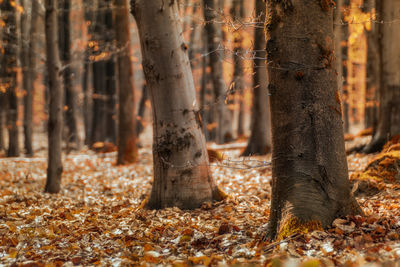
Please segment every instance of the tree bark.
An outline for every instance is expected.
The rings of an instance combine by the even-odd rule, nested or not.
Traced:
[[[373,137],[372,141],[364,148],[364,152],[369,153],[380,151],[385,143],[394,136],[400,134],[400,85],[400,49],[398,40],[400,40],[400,25],[392,22],[400,17],[400,1],[378,1],[377,6],[378,14],[380,14],[380,18],[384,23],[379,25],[380,41],[379,45],[380,61],[380,77],[379,100],[379,116],[377,130]]]
[[[33,120],[33,113],[32,102],[33,98],[32,91],[30,87],[30,75],[31,73],[29,69],[29,38],[28,15],[26,11],[28,10],[27,2],[25,0],[21,0],[20,4],[24,8],[24,12],[20,15],[20,58],[22,73],[22,86],[25,93],[24,98],[24,144],[25,148],[26,156],[30,157],[33,156],[32,140]]]
[[[57,9],[57,0],[46,0],[45,5],[46,9],[45,18],[45,29],[46,41],[47,69],[49,81],[49,92],[50,96],[49,103],[48,141],[48,165],[45,192],[54,193],[58,193],[60,190],[61,177],[63,168],[62,165],[61,153],[62,135],[63,113],[63,94],[61,78],[61,65],[59,57]]]
[[[208,45],[208,50],[210,61],[211,72],[214,94],[216,109],[217,126],[216,141],[221,144],[233,140],[231,113],[228,109],[225,103],[225,100],[227,96],[227,90],[223,75],[223,50],[221,46],[223,36],[221,27],[217,22],[218,0],[203,0],[204,17],[206,22],[205,29],[207,33]]]
[[[266,42],[271,109],[272,129],[272,197],[268,236],[273,239],[293,218],[303,223],[315,222],[324,227],[329,226],[336,217],[363,213],[350,191],[340,106],[340,92],[338,92],[335,66],[332,7],[325,1],[290,0],[282,1],[267,0]]]
[[[221,199],[219,191],[210,172],[205,140],[202,130],[201,120],[197,103],[193,79],[187,52],[187,47],[183,41],[182,30],[178,15],[178,6],[176,1],[168,2],[161,0],[148,1],[144,0],[132,0],[131,5],[131,11],[137,21],[143,58],[143,66],[153,110],[153,143],[154,180],[148,204],[150,208],[162,208],[176,206],[182,209],[191,209],[199,207],[202,203],[216,199]]]
[[[8,139],[9,139],[7,155],[9,157],[14,157],[19,156],[19,151],[18,128],[17,124],[18,116],[18,100],[16,92],[17,88],[17,69],[18,45],[17,22],[17,11],[10,1],[4,1],[1,3],[2,19],[8,30],[3,35],[4,53],[2,66],[4,66],[3,75],[3,85],[6,91],[6,97],[8,104],[7,117]]]
[[[249,139],[248,144],[241,156],[260,155],[264,155],[271,149],[271,122],[269,106],[268,87],[268,77],[265,60],[266,55],[265,52],[265,36],[263,26],[262,26],[265,20],[265,4],[263,0],[257,0],[255,1],[257,20],[258,24],[256,26],[254,33],[254,57],[253,96],[253,100],[251,124],[251,135]]]
[[[117,164],[124,164],[136,162],[138,155],[136,137],[136,130],[135,105],[133,77],[133,68],[131,60],[131,46],[129,26],[129,8],[127,0],[114,0],[114,6],[116,10],[115,26],[116,30],[117,49],[119,50],[118,58],[119,90],[119,126],[118,151]]]

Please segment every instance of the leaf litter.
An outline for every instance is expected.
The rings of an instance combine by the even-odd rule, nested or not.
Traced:
[[[367,216],[337,218],[330,229],[294,236],[272,243],[264,242],[263,238],[268,221],[271,195],[271,182],[270,156],[245,158],[239,158],[240,151],[232,149],[222,152],[224,160],[210,164],[213,174],[219,186],[230,196],[225,201],[204,204],[201,208],[191,211],[169,208],[156,211],[141,208],[141,204],[150,191],[152,180],[152,157],[150,147],[140,149],[139,163],[127,166],[115,166],[115,153],[97,154],[89,150],[65,156],[61,194],[53,195],[43,193],[46,173],[46,159],[38,157],[31,159],[0,159],[0,262],[5,265],[18,266],[83,266],[103,265],[124,266],[269,266],[362,266],[373,263],[377,266],[398,266],[400,254],[400,225],[399,188],[387,186],[375,195],[357,197]],[[362,171],[373,156],[354,154],[348,156],[350,173]]]

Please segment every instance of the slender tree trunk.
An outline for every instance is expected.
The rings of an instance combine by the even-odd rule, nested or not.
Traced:
[[[18,47],[17,21],[17,11],[10,1],[4,1],[1,3],[2,19],[7,28],[7,32],[3,35],[4,53],[2,66],[4,66],[3,75],[3,85],[5,86],[7,103],[8,101],[7,119],[8,137],[9,141],[7,155],[9,157],[14,157],[19,156],[19,151],[18,128],[17,124],[18,116],[18,100],[16,92],[17,88],[17,69]]]
[[[127,0],[114,0],[114,6],[116,9],[116,16],[115,21],[117,47],[120,51],[118,55],[119,93],[119,124],[118,153],[117,164],[124,164],[136,162],[138,154],[136,142],[136,127],[134,91],[133,76],[133,69],[131,59],[131,46],[129,26],[129,8]]]
[[[154,180],[148,204],[149,208],[162,208],[172,206],[176,206],[182,209],[192,209],[198,207],[204,202],[222,198],[210,172],[205,140],[202,130],[201,120],[196,100],[194,84],[187,53],[187,48],[184,44],[181,25],[179,20],[177,2],[165,2],[161,0],[150,1],[146,0],[132,0],[131,5],[132,13],[137,21],[143,58],[143,67],[152,103],[154,120],[153,125],[154,142],[153,146]]]
[[[400,1],[377,1],[378,13],[381,15],[380,20],[385,22],[379,25],[380,37],[380,42],[379,46],[380,54],[380,70],[379,107],[379,116],[377,130],[371,142],[364,148],[364,152],[369,153],[380,151],[385,143],[394,136],[400,134],[400,96],[400,68],[400,49],[399,45],[400,35],[400,24],[392,22],[400,17]]]
[[[303,0],[278,2],[273,0],[267,0],[267,11],[268,17],[265,25],[267,42],[266,46],[268,67],[272,125],[272,198],[268,236],[274,238],[294,220],[303,223],[314,222],[324,227],[329,226],[336,217],[363,213],[350,191],[347,164],[344,143],[342,118],[335,66],[332,8],[324,2]]]
[[[243,34],[241,24],[241,22],[244,17],[244,6],[243,0],[232,0],[231,15],[234,21],[233,20],[234,25],[238,25],[236,30],[233,32],[234,40],[233,58],[234,62],[233,85],[233,92],[235,96],[235,100],[239,103],[238,118],[238,125],[237,136],[243,136],[245,132],[244,122],[244,103],[243,99],[244,91],[244,82],[243,78],[244,70],[243,72],[244,67],[243,58],[244,53],[243,44]]]
[[[61,56],[64,67],[63,74],[63,78],[65,89],[65,104],[67,108],[65,114],[65,118],[67,129],[66,133],[67,147],[79,150],[81,146],[81,143],[79,139],[78,128],[78,103],[77,88],[74,84],[74,76],[76,76],[72,59],[72,46],[71,33],[72,29],[71,18],[71,5],[70,0],[61,0],[59,4],[62,11],[60,15],[59,33]]]
[[[60,190],[61,177],[63,168],[62,166],[61,151],[62,135],[63,113],[63,94],[61,76],[61,65],[59,57],[57,6],[57,0],[46,0],[45,5],[46,8],[45,19],[46,51],[47,59],[47,70],[49,78],[49,92],[50,96],[49,107],[48,138],[48,165],[45,192],[54,193],[58,193]]]
[[[5,122],[4,114],[5,116],[5,109],[6,105],[5,100],[5,94],[2,92],[0,92],[0,152],[5,151],[6,147],[5,146],[5,138],[4,134]],[[0,71],[0,75],[2,76],[3,75],[2,71]],[[0,82],[2,82],[1,80]]]
[[[92,142],[106,141],[116,143],[116,121],[117,117],[116,106],[117,101],[116,92],[116,78],[115,57],[113,54],[113,42],[115,39],[115,35],[112,3],[111,0],[99,1],[99,5],[94,28],[94,33],[96,41],[98,42],[100,47],[105,47],[108,49],[99,49],[95,55],[95,62],[93,62],[93,85],[94,89],[93,96],[93,107]],[[101,56],[106,53],[105,57]]]
[[[204,6],[204,16],[206,23],[205,28],[207,33],[208,43],[208,49],[210,60],[211,73],[216,107],[217,129],[217,137],[216,139],[218,143],[224,143],[233,140],[232,128],[231,113],[225,104],[225,100],[227,96],[227,90],[223,75],[223,66],[222,62],[224,57],[221,45],[223,36],[221,27],[219,23],[217,23],[218,0],[203,0]]]
[[[91,69],[92,65],[89,61],[88,51],[86,51],[85,54],[85,58],[83,78],[83,91],[84,97],[83,104],[84,120],[85,142],[84,140],[85,145],[89,145],[93,142],[89,141],[91,140],[91,133],[92,119],[93,121],[92,115],[93,117],[92,110],[92,98],[93,100],[91,81],[90,83],[91,73]]]
[[[378,27],[376,23],[371,23],[371,29],[366,31],[368,45],[367,68],[367,89],[366,96],[365,119],[365,127],[367,128],[371,127],[376,130],[377,124],[377,117],[378,113],[377,104],[377,94],[379,86],[379,82],[380,78],[379,76],[380,70],[379,71],[380,62],[378,44]],[[370,13],[370,19],[373,20],[373,11],[376,7],[375,0],[369,0],[365,2],[366,10],[364,11]]]
[[[246,148],[242,155],[244,156],[257,155],[263,155],[270,151],[271,145],[271,122],[269,106],[268,89],[268,76],[265,61],[266,54],[265,53],[265,36],[263,27],[265,19],[265,4],[263,0],[257,0],[255,1],[257,20],[258,24],[256,26],[254,33],[254,59],[253,96],[253,100],[251,124],[251,135]]]
[[[342,89],[342,98],[343,116],[342,114],[343,121],[344,133],[348,133],[350,129],[349,112],[349,106],[348,102],[349,94],[349,86],[347,78],[348,76],[347,59],[348,61],[348,49],[349,45],[347,41],[347,44],[343,46],[341,51],[342,51],[341,57],[343,62],[347,62],[346,63],[342,65],[342,74],[344,78],[343,80]],[[343,40],[347,40],[349,39],[349,25],[345,25],[342,29],[342,36]],[[350,8],[350,0],[340,0],[343,1],[342,6],[344,6],[344,8]]]
[[[28,40],[29,30],[28,16],[27,12],[23,12],[20,17],[20,58],[22,73],[22,86],[25,93],[24,98],[24,143],[26,154],[29,157],[33,156],[32,139],[32,125],[33,121],[32,106],[32,92],[30,89],[30,75],[31,73],[29,69],[29,44]],[[21,0],[20,4],[25,9],[23,10],[28,10],[27,1]]]
[[[148,98],[148,93],[147,86],[145,83],[142,87],[142,93],[141,98],[139,102],[139,105],[137,115],[138,120],[136,124],[136,136],[139,136],[142,132],[144,129],[144,122],[143,124],[145,110],[146,108],[146,102]]]

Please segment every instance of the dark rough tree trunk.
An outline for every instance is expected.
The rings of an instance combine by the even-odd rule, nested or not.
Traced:
[[[63,91],[60,70],[61,72],[61,65],[59,57],[57,9],[57,0],[46,0],[45,5],[46,8],[45,19],[46,51],[47,61],[46,61],[49,83],[49,93],[50,97],[49,102],[48,140],[48,161],[47,178],[45,188],[45,192],[54,193],[58,193],[60,190],[61,178],[63,168],[62,165],[62,153],[61,149],[62,139],[63,111]]]
[[[72,58],[72,41],[71,37],[72,33],[71,20],[71,0],[60,0],[59,5],[61,12],[59,16],[60,21],[59,26],[59,30],[60,52],[63,66],[63,78],[65,90],[65,105],[67,108],[65,113],[66,137],[66,141],[68,149],[72,148],[78,150],[80,149],[81,145],[78,132],[78,115],[79,117],[78,103],[77,88],[74,84],[74,76],[76,76]]]
[[[223,36],[221,26],[217,21],[218,4],[218,0],[203,0],[204,17],[206,22],[205,29],[207,33],[209,58],[210,58],[211,75],[212,79],[216,109],[216,116],[217,126],[216,141],[219,143],[223,143],[231,141],[233,139],[231,113],[228,109],[225,103],[225,100],[227,96],[227,90],[223,75],[223,61],[224,53],[222,47],[222,42]]]
[[[5,146],[5,137],[4,133],[5,123],[5,112],[6,102],[5,95],[1,90],[0,92],[0,152],[5,151],[6,147]],[[0,71],[0,75],[2,75],[1,70]],[[2,80],[0,80],[0,83],[2,83]]]
[[[380,62],[378,44],[378,30],[379,26],[375,23],[371,23],[371,29],[366,31],[368,45],[367,60],[367,89],[366,96],[365,119],[365,127],[367,128],[371,127],[376,130],[377,122],[378,109],[377,106],[377,95],[379,86],[380,76],[380,69],[379,71]],[[373,20],[373,11],[376,7],[375,0],[367,0],[364,4],[366,8],[365,12],[370,13],[370,19]]]
[[[7,155],[9,157],[14,157],[19,156],[19,151],[18,128],[17,124],[18,116],[18,100],[16,92],[17,88],[17,66],[18,48],[17,19],[17,12],[15,6],[12,5],[11,1],[3,1],[0,6],[2,14],[2,19],[7,29],[3,36],[4,54],[2,68],[4,68],[3,73],[3,85],[6,91],[6,97],[8,104],[7,117],[8,139],[9,139]]]
[[[114,4],[116,16],[115,21],[117,47],[119,51],[117,62],[118,60],[119,88],[119,122],[118,145],[118,153],[117,164],[124,164],[136,162],[138,154],[136,142],[136,131],[135,124],[136,120],[135,115],[135,108],[133,76],[133,68],[131,60],[131,48],[129,20],[129,6],[127,0],[114,0]]]
[[[21,0],[20,3],[23,8],[26,11],[22,13],[20,17],[20,58],[22,73],[22,86],[25,93],[24,96],[24,143],[26,154],[29,157],[33,156],[32,140],[33,120],[33,105],[32,107],[33,100],[33,96],[32,91],[30,87],[31,72],[29,68],[29,47],[30,41],[28,42],[29,29],[28,16],[26,10],[28,10],[27,1],[25,0]]]
[[[333,32],[333,12],[327,1],[310,1],[306,0],[284,1],[267,0],[266,45],[268,68],[272,126],[272,197],[268,236],[273,239],[284,230],[295,221],[306,224],[313,223],[328,227],[336,217],[363,213],[350,191],[346,156],[344,146],[343,128],[341,116],[340,93],[337,88],[335,64]]]
[[[377,2],[377,10],[380,15],[379,19],[385,22],[379,25],[379,31],[380,41],[379,45],[380,61],[379,109],[379,116],[377,128],[372,140],[364,149],[364,152],[369,153],[380,151],[385,143],[394,136],[400,134],[400,47],[399,43],[400,37],[400,23],[391,23],[400,17],[400,1],[391,0],[393,1],[381,1]]]
[[[263,155],[270,151],[271,145],[271,122],[269,106],[268,87],[268,78],[265,61],[265,36],[263,26],[265,19],[265,2],[262,0],[257,0],[255,1],[257,20],[258,24],[256,26],[254,34],[254,57],[253,96],[253,101],[251,123],[251,135],[249,139],[248,144],[245,150],[242,154],[242,156],[258,155]]]
[[[149,1],[145,0],[131,1],[131,9],[138,25],[143,61],[143,66],[153,110],[153,143],[154,180],[148,204],[149,208],[161,208],[176,206],[182,209],[191,209],[199,207],[202,203],[216,199],[221,199],[219,191],[211,175],[201,121],[196,99],[194,84],[187,53],[187,47],[184,42],[178,12],[177,1],[167,2],[160,0]]]

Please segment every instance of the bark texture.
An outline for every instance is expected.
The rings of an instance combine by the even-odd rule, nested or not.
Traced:
[[[18,51],[17,14],[16,8],[12,4],[10,1],[3,1],[0,6],[2,13],[1,17],[7,30],[3,34],[3,45],[4,52],[2,68],[3,75],[3,87],[6,93],[5,97],[8,105],[7,114],[8,144],[7,157],[14,157],[19,156],[18,125],[17,127],[18,113],[18,100],[16,92],[17,88],[17,67]]]
[[[208,42],[208,50],[210,61],[212,84],[213,84],[214,96],[216,108],[216,116],[217,126],[216,141],[219,143],[224,143],[233,140],[232,125],[232,116],[225,103],[225,100],[227,96],[227,90],[223,75],[223,51],[222,42],[223,36],[221,26],[217,20],[218,0],[203,0],[204,16],[206,22],[205,26]]]
[[[257,18],[258,23],[255,29],[254,36],[254,60],[253,67],[254,65],[253,88],[253,101],[251,123],[251,135],[249,139],[248,144],[245,150],[242,154],[242,156],[258,155],[264,155],[271,149],[271,122],[269,106],[268,87],[268,77],[265,60],[266,55],[264,50],[265,46],[265,36],[263,26],[265,19],[265,2],[262,0],[256,0],[255,2]]]
[[[204,136],[202,132],[202,125],[196,98],[193,79],[187,52],[187,47],[184,43],[180,21],[178,15],[178,4],[176,0],[168,2],[161,0],[148,1],[144,0],[131,1],[131,9],[138,25],[143,61],[143,66],[153,110],[153,146],[154,180],[148,204],[150,208],[161,208],[176,206],[182,209],[191,209],[199,207],[204,202],[219,198],[219,192],[210,172]]]
[[[118,61],[119,97],[119,131],[117,164],[124,164],[136,162],[138,153],[136,144],[135,109],[133,74],[133,68],[131,60],[131,47],[129,25],[129,8],[127,0],[114,0],[114,5],[116,9],[116,15],[115,22],[117,46],[119,52],[117,60]]]
[[[363,213],[354,197],[350,194],[350,190],[341,116],[340,95],[337,86],[334,51],[333,22],[333,13],[328,1],[287,0],[281,1],[267,0],[266,45],[268,68],[272,126],[272,198],[268,236],[274,238],[281,227],[291,219],[296,218],[302,222],[318,221],[323,227],[329,226],[335,218],[346,215]]]
[[[364,152],[369,153],[380,151],[385,143],[394,136],[400,134],[400,47],[399,43],[400,37],[400,23],[391,23],[400,17],[400,1],[378,1],[377,6],[378,14],[381,14],[380,19],[385,22],[379,25],[379,29],[380,41],[379,45],[380,59],[380,70],[379,107],[379,118],[376,132],[371,142],[365,147]]]
[[[61,178],[63,168],[62,163],[61,154],[63,114],[63,94],[60,70],[61,72],[61,65],[59,57],[58,34],[57,7],[57,0],[46,0],[45,5],[46,9],[45,18],[45,28],[46,42],[47,68],[49,83],[49,110],[48,133],[48,161],[47,178],[45,188],[45,192],[54,193],[58,193],[60,190]]]

